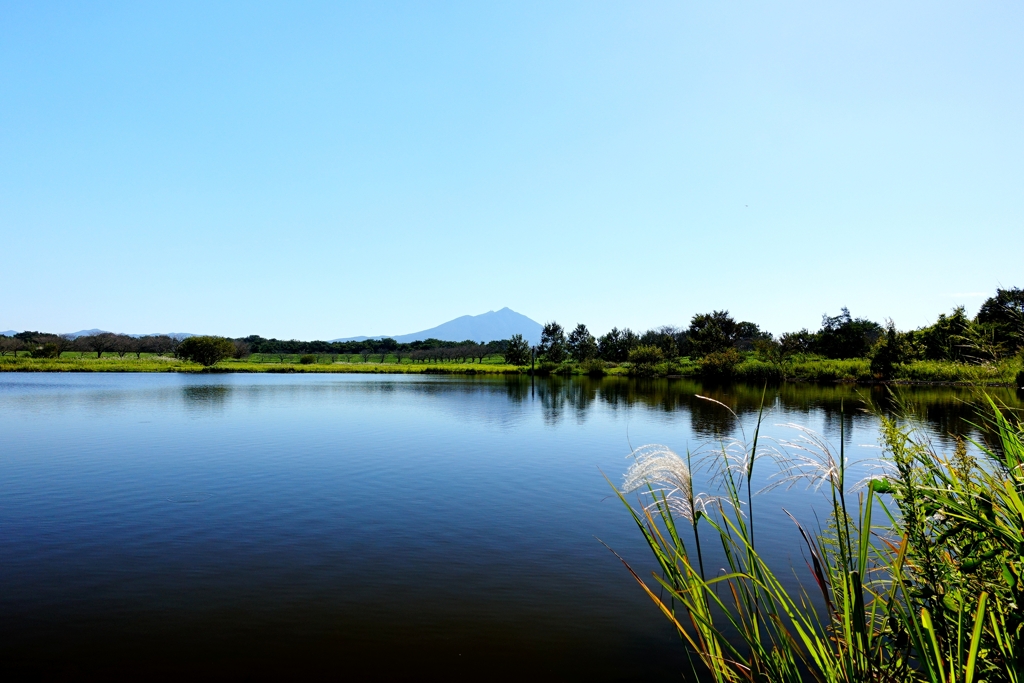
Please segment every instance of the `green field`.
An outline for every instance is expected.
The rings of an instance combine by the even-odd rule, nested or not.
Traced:
[[[487,356],[482,362],[413,362],[407,357],[373,355],[367,359],[355,354],[320,354],[311,362],[301,363],[302,354],[254,354],[246,359],[225,359],[206,371],[201,365],[162,355],[148,354],[119,356],[107,354],[100,358],[94,353],[70,352],[59,358],[32,358],[25,354],[0,357],[0,372],[244,372],[363,373],[398,374],[421,373],[448,374],[522,374],[527,368],[506,364],[500,355]],[[799,358],[779,364],[760,360],[753,354],[748,354],[726,376],[717,378],[757,383],[788,381],[877,383],[870,370],[870,361],[866,359],[845,359]],[[1011,386],[1024,366],[1020,358],[1012,358],[997,364],[975,365],[941,361],[913,361],[898,367],[890,383],[955,383]],[[700,361],[683,358],[660,364],[653,369],[654,376],[702,377],[705,371]],[[568,375],[585,374],[580,367],[571,362],[544,369],[551,374]],[[628,375],[633,371],[629,363],[607,363],[604,370],[605,375]]]
[[[415,373],[460,374],[513,374],[522,371],[518,367],[505,364],[500,356],[487,357],[480,363],[414,363],[405,358],[399,362],[395,356],[388,356],[381,363],[379,354],[365,363],[360,355],[340,356],[319,355],[314,363],[300,363],[301,354],[258,354],[242,360],[224,360],[206,371],[201,365],[165,356],[144,353],[138,359],[133,355],[120,358],[115,355],[105,355],[97,360],[95,353],[66,353],[62,358],[32,358],[26,355],[0,357],[0,372],[211,372],[225,372],[390,373],[406,374]]]

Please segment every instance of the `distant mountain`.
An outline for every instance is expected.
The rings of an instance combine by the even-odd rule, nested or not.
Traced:
[[[433,338],[448,341],[473,340],[479,342],[486,342],[510,338],[515,334],[521,334],[530,344],[538,344],[540,340],[542,325],[525,316],[506,307],[498,311],[491,311],[475,316],[465,315],[429,329],[418,332],[390,337],[401,343],[406,343]],[[363,341],[367,339],[379,339],[389,335],[371,337],[363,336],[331,340],[332,341]]]
[[[173,332],[169,332],[167,333],[158,333],[136,334],[127,335],[134,337],[144,337],[167,336],[179,340],[179,341],[189,337],[199,336],[193,333]]]
[[[156,336],[168,336],[179,340],[196,335],[189,333],[172,332],[170,333],[129,334],[127,336],[138,338]],[[76,332],[68,333],[68,336],[74,339],[85,336],[91,336],[104,333],[108,333],[108,331],[95,328],[94,329],[82,330]],[[0,335],[7,336],[12,336],[18,332],[13,330],[0,332]]]
[[[85,330],[81,330],[76,332],[68,333],[68,336],[75,338],[86,336],[91,336],[108,332],[108,331],[95,328],[93,329]]]

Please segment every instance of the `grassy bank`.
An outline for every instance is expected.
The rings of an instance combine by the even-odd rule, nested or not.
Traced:
[[[879,383],[872,374],[869,359],[836,360],[807,357],[772,363],[759,359],[753,354],[740,355],[736,365],[710,367],[706,362],[685,357],[644,369],[640,374],[650,376],[679,376],[756,383],[785,381]],[[504,363],[500,356],[490,356],[479,362],[456,362],[422,363],[392,356],[364,361],[360,356],[316,356],[314,362],[302,362],[299,354],[267,355],[221,361],[212,367],[213,372],[283,373],[462,374],[521,374],[526,369]],[[198,364],[156,354],[142,354],[141,358],[108,356],[96,359],[95,354],[73,353],[59,359],[30,357],[25,355],[0,357],[0,372],[203,372],[203,367]],[[938,383],[1012,386],[1024,366],[1018,357],[998,364],[975,365],[938,361],[915,361],[896,367],[891,383]],[[615,376],[637,374],[637,369],[629,364],[599,363],[590,362],[586,364],[563,363],[557,366],[538,367],[539,374],[572,375],[598,374]]]
[[[400,363],[346,362],[331,361],[329,357],[320,362],[310,363],[298,363],[298,356],[281,361],[267,362],[244,360],[222,360],[207,371],[199,364],[162,356],[148,356],[144,354],[142,358],[92,357],[68,357],[57,359],[41,359],[24,356],[0,358],[0,372],[175,372],[192,373],[205,372],[282,373],[366,373],[389,374],[515,374],[520,372],[520,368],[502,363],[489,362],[479,363],[441,363],[433,364],[404,362]]]
[[[878,379],[872,374],[869,359],[805,359],[789,363],[775,364],[748,357],[733,369],[733,378],[749,381],[777,380],[781,379],[799,381],[876,383]],[[958,383],[1004,385],[1011,385],[1022,368],[1019,358],[997,364],[973,365],[944,361],[913,361],[896,367],[890,383]],[[702,375],[702,368],[696,363],[689,374]]]

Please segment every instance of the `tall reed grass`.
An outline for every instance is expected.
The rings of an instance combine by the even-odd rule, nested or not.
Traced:
[[[1024,429],[989,399],[977,424],[986,438],[974,444],[982,460],[973,458],[961,440],[951,454],[940,454],[911,420],[879,415],[885,472],[857,486],[847,480],[849,466],[842,437],[838,450],[805,429],[797,442],[767,447],[760,438],[763,410],[751,438],[724,444],[710,457],[681,456],[664,447],[639,448],[621,489],[616,489],[657,562],[658,571],[645,580],[623,561],[641,587],[671,623],[697,661],[696,672],[717,682],[760,681],[926,681],[933,683],[1024,681]],[[774,486],[805,482],[826,492],[828,515],[825,524],[813,532],[794,519],[794,535],[804,546],[809,563],[803,588],[786,587],[758,549],[754,468],[772,467]],[[710,466],[716,474],[716,493],[694,493],[694,469]],[[727,565],[723,571],[709,572],[703,558],[709,542],[720,546]],[[642,504],[630,505],[627,494],[642,494]]]

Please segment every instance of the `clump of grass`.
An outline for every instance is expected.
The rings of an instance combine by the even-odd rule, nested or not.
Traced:
[[[646,580],[625,565],[715,681],[927,681],[931,683],[1024,681],[1024,426],[1013,422],[989,399],[984,425],[989,441],[977,445],[986,462],[975,462],[962,441],[950,456],[938,454],[909,421],[881,416],[881,441],[886,454],[886,473],[867,482],[854,500],[846,476],[848,465],[841,435],[838,451],[812,432],[800,429],[800,439],[767,449],[759,440],[763,410],[751,439],[723,444],[712,457],[720,490],[715,494],[694,493],[692,456],[681,457],[661,445],[639,448],[619,494],[655,557],[659,571]],[[825,492],[829,510],[826,526],[812,533],[796,522],[796,531],[810,556],[808,581],[821,595],[817,609],[808,592],[787,589],[758,552],[752,482],[754,467],[774,466],[773,487],[803,481]],[[710,539],[722,547],[728,569],[711,577],[705,572],[701,543]],[[625,496],[640,491],[648,501],[634,508]]]

